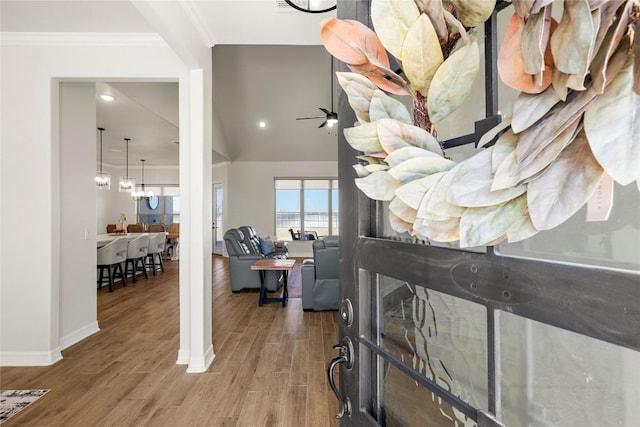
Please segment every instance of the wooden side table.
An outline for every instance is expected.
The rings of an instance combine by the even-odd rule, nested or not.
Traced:
[[[274,302],[282,302],[282,307],[286,306],[286,302],[288,298],[288,291],[287,286],[288,272],[292,270],[296,260],[290,259],[264,258],[257,261],[251,265],[251,270],[259,270],[261,283],[259,298],[259,306],[261,306],[265,303]],[[265,278],[266,271],[281,271],[284,279],[282,295],[278,298],[266,297]]]

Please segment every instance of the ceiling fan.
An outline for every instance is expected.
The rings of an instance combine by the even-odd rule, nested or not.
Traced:
[[[320,124],[317,128],[321,128],[325,126],[332,127],[338,122],[338,117],[337,113],[333,111],[334,97],[334,80],[333,78],[334,74],[333,57],[331,57],[331,111],[327,110],[326,108],[320,107],[319,108],[326,116],[306,117],[300,117],[295,120],[299,120],[320,119],[323,118],[326,120]]]

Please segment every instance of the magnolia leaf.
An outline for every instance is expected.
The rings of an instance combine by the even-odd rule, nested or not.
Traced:
[[[376,122],[368,123],[358,126],[344,129],[344,135],[347,141],[355,150],[363,152],[367,154],[377,153],[383,150],[378,137],[377,126]]]
[[[419,209],[420,215],[425,218],[435,218],[439,217],[446,218],[460,217],[465,210],[465,208],[453,204],[448,201],[447,194],[457,171],[461,164],[457,164],[444,175],[432,189],[426,207]]]
[[[496,0],[451,0],[456,10],[458,19],[463,23],[465,27],[474,27],[483,23],[491,16],[496,4]]]
[[[604,172],[594,157],[589,146],[585,133],[581,131],[575,139],[539,177],[528,184],[527,197],[531,219],[536,229],[541,230],[546,230],[554,228],[572,216],[588,200],[598,184]]]
[[[588,0],[573,0],[564,3],[563,14],[558,26],[551,36],[551,49],[555,63],[556,68],[567,74],[585,74],[588,69],[589,63],[594,42],[594,32],[590,8]]]
[[[380,143],[387,153],[391,153],[400,148],[411,146],[422,148],[442,156],[442,149],[438,141],[428,132],[416,126],[411,125],[392,119],[381,119],[376,122],[378,125],[377,134],[380,139]]]
[[[428,211],[428,205],[430,197],[432,193],[433,189],[436,185],[444,176],[448,172],[439,172],[426,177],[415,181],[421,181],[420,185],[427,189],[427,191],[420,202],[420,204],[417,209],[418,209],[417,218],[446,219],[447,217],[438,216],[433,214]]]
[[[621,13],[617,15],[617,20],[613,26],[610,26],[591,62],[590,67],[590,71],[593,82],[593,86],[599,95],[601,94],[608,83],[608,81],[616,76],[611,77],[608,72],[609,63],[613,57],[615,52],[628,30],[629,16],[633,2],[627,2]],[[614,6],[616,2],[611,2]]]
[[[399,233],[407,232],[412,230],[413,225],[402,220],[397,216],[389,211],[388,216],[390,223],[391,228],[395,231]]]
[[[331,54],[345,63],[354,65],[365,64],[373,57],[384,64],[388,67],[389,63],[388,57],[385,49],[378,37],[373,31],[361,22],[353,20],[343,20],[332,18],[321,21],[321,37],[325,47]]]
[[[460,221],[460,247],[470,247],[494,244],[501,240],[504,235],[526,214],[527,204],[526,194],[524,194],[506,203],[487,207],[473,208],[467,208],[462,215]]]
[[[420,235],[428,239],[439,242],[451,242],[459,240],[459,234],[460,218],[449,218],[444,220],[422,219],[417,220],[414,226],[415,231]]]
[[[444,174],[444,172],[433,174],[426,177],[409,182],[398,188],[395,192],[396,197],[401,200],[410,207],[414,209],[419,210],[422,201],[427,192],[435,185]]]
[[[360,164],[354,164],[353,167],[355,171],[358,178],[360,178],[368,176],[370,173],[366,168],[366,167]]]
[[[393,167],[397,166],[406,161],[414,158],[423,157],[430,157],[434,156],[442,158],[443,157],[424,149],[418,147],[410,146],[406,146],[395,150],[386,157],[385,161],[389,166]]]
[[[413,123],[412,117],[411,115],[403,103],[386,95],[385,93],[378,89],[376,89],[371,100],[371,104],[369,114],[371,121],[379,120],[385,118],[390,118],[409,124]]]
[[[430,19],[442,45],[448,41],[449,34],[445,20],[444,15],[446,11],[443,6],[442,1],[422,0],[415,0],[421,12],[426,14]]]
[[[389,205],[389,211],[391,212],[403,221],[408,223],[413,224],[416,219],[417,210],[410,207],[401,200],[395,196]]]
[[[531,8],[530,12],[532,15],[540,12],[540,10],[548,5],[553,3],[554,0],[535,0]]]
[[[640,97],[632,91],[633,81],[633,64],[631,58],[627,65],[618,75],[605,90],[603,94],[596,98],[589,109],[584,113],[584,127],[592,151],[596,159],[609,175],[621,185],[626,185],[640,178]]]
[[[546,65],[545,62],[549,65],[553,63],[553,59],[550,55],[549,44],[550,35],[557,25],[556,21],[551,18],[552,7],[548,5],[539,13],[531,15],[525,24],[522,37],[522,48],[525,72],[532,75],[537,75],[545,70]],[[549,51],[549,56],[545,59],[545,52]]]
[[[550,87],[541,93],[534,95],[521,92],[516,99],[514,103],[513,113],[511,119],[511,125],[514,132],[519,133],[525,130],[541,118],[556,104],[561,101],[554,89]]]
[[[472,90],[474,82],[479,70],[479,51],[477,41],[467,45],[455,52],[445,60],[437,70],[434,76],[428,91],[428,112],[431,122],[437,123],[459,108],[468,97]]]
[[[554,68],[552,74],[552,85],[555,93],[560,100],[565,101],[568,94],[568,80],[570,75],[562,72],[556,68]]]
[[[534,226],[529,215],[527,210],[526,214],[520,217],[507,232],[507,237],[508,241],[512,243],[524,240],[533,236],[539,232]]]
[[[406,36],[402,49],[401,59],[405,73],[409,80],[417,91],[424,95],[428,94],[428,89],[434,74],[442,63],[444,59],[438,38],[434,28],[429,18],[425,15],[421,15],[409,30]]]
[[[508,188],[503,190],[491,191],[491,187],[493,180],[493,175],[491,170],[493,147],[484,150],[461,163],[455,173],[447,192],[448,201],[457,206],[470,207],[484,207],[502,204],[519,196],[526,191],[526,186],[522,186],[514,188]]]
[[[471,37],[467,34],[466,29],[462,23],[452,14],[446,10],[443,11],[445,21],[449,29],[452,33],[458,33],[461,37],[460,41],[464,41],[464,43],[469,44],[471,41]],[[457,50],[455,46],[453,51]]]
[[[486,145],[490,143],[502,132],[509,128],[511,124],[510,118],[504,118],[500,123],[493,128],[486,132],[480,139],[477,144],[477,148],[482,148]]]
[[[368,163],[369,164],[382,164],[384,160],[382,157],[382,159],[372,154],[370,155],[359,155],[355,157]],[[386,157],[386,153],[382,153],[385,155],[385,159]]]
[[[370,104],[374,93],[377,88],[369,79],[357,73],[341,72],[336,73],[338,82],[347,95],[349,103],[361,123],[365,123],[371,121],[369,115]]]
[[[456,164],[452,161],[436,155],[430,155],[406,160],[398,165],[389,169],[389,174],[399,181],[405,183],[431,175],[435,173],[449,170]]]
[[[371,165],[366,165],[365,168],[369,173],[371,173],[379,171],[384,171],[389,170],[389,166],[385,164],[369,164]]]
[[[370,63],[362,65],[349,65],[349,67],[352,71],[365,77],[372,83],[379,88],[387,92],[399,95],[408,95],[409,93],[402,85],[386,78],[383,70],[381,70],[376,66]]]
[[[534,0],[512,0],[513,5],[516,13],[519,16],[523,18],[527,18],[531,11],[532,7],[535,2]]]
[[[498,56],[497,66],[499,74],[502,80],[506,85],[518,90],[529,93],[539,93],[543,91],[551,84],[552,76],[552,67],[547,67],[542,74],[542,81],[536,76],[526,73],[524,66],[524,59],[521,47],[522,43],[522,36],[524,28],[524,20],[515,13],[510,19]]]
[[[403,184],[385,171],[379,171],[371,174],[365,177],[355,179],[356,186],[368,197],[375,200],[393,200],[395,190]]]
[[[519,136],[515,134],[512,130],[508,130],[498,139],[493,147],[491,162],[491,170],[494,175],[499,167],[507,157],[509,155],[514,152],[514,151],[519,139]]]
[[[397,58],[401,58],[402,47],[406,36],[412,25],[418,20],[420,13],[417,6],[413,1],[399,0],[373,0],[371,3],[371,18],[376,32],[382,43],[389,52]]]

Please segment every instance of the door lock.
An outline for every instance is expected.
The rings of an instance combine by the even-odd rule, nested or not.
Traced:
[[[340,316],[343,321],[348,328],[352,325],[354,316],[352,302],[347,298],[342,301],[340,309]]]

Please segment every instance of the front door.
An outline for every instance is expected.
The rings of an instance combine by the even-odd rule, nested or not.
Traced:
[[[451,245],[440,245],[395,233],[388,224],[388,204],[370,201],[354,186],[352,165],[356,155],[339,132],[340,220],[341,227],[339,341],[328,373],[341,407],[339,417],[343,426],[584,426],[637,425],[640,414],[640,220],[637,212],[640,200],[635,186],[615,187],[615,207],[608,222],[586,223],[583,210],[561,226],[520,243],[463,250]],[[369,2],[341,1],[338,10],[339,17],[369,23]],[[356,121],[344,95],[340,97],[341,126]]]

